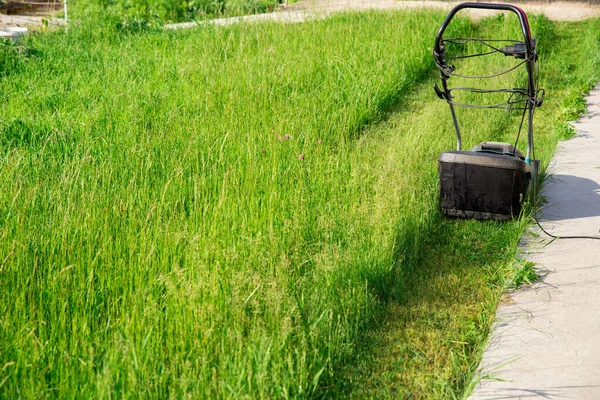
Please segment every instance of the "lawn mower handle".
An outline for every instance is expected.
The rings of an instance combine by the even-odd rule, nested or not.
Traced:
[[[475,9],[479,9],[505,11],[512,11],[518,16],[524,38],[528,58],[534,56],[534,51],[531,40],[531,32],[527,16],[523,10],[518,7],[508,4],[497,4],[483,3],[465,2],[454,7],[444,21],[437,34],[435,45],[435,53],[441,57],[443,53],[442,40],[443,34],[456,13],[461,10],[470,8]]]
[[[454,7],[450,12],[444,21],[437,34],[433,52],[436,63],[440,68],[444,96],[448,101],[450,107],[457,136],[457,150],[461,150],[461,135],[454,107],[450,100],[451,96],[447,83],[448,78],[450,77],[447,71],[452,71],[453,67],[448,66],[444,57],[443,35],[446,29],[458,11],[465,9],[476,9],[506,11],[510,11],[515,13],[519,20],[523,34],[526,53],[525,61],[528,74],[528,94],[529,100],[528,131],[528,144],[525,161],[529,163],[533,147],[533,114],[534,108],[538,105],[537,94],[537,90],[535,80],[535,70],[536,56],[535,49],[533,44],[529,22],[525,13],[521,8],[508,4],[498,4],[484,3],[464,2]]]

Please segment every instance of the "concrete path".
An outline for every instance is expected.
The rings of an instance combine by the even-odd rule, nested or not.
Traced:
[[[507,294],[498,310],[490,341],[479,370],[479,377],[487,376],[497,380],[482,379],[476,386],[470,399],[600,399],[600,240],[578,239],[563,239],[553,241],[535,228],[524,240],[524,258],[534,262],[544,276],[543,281],[531,287]],[[560,143],[550,167],[552,176],[542,190],[547,202],[541,213],[542,226],[553,235],[586,235],[599,236],[600,222],[600,84],[587,97],[588,112],[575,125],[577,137]]]
[[[223,18],[204,21],[173,24],[164,25],[166,29],[177,29],[188,28],[203,24],[226,25],[242,22],[250,23],[266,21],[292,22],[302,22],[310,19],[323,18],[335,12],[354,10],[367,10],[420,9],[437,9],[448,11],[461,2],[430,1],[360,0],[302,0],[278,11],[266,14],[260,14],[229,18]],[[579,3],[531,3],[523,4],[519,2],[519,6],[528,14],[544,14],[549,18],[553,20],[575,21],[595,17],[600,17],[600,7]],[[482,10],[464,10],[474,20],[495,14],[498,12]]]
[[[251,23],[266,21],[274,21],[292,23],[301,22],[311,19],[325,18],[332,13],[353,10],[367,10],[420,9],[437,9],[448,11],[461,2],[452,2],[431,0],[425,1],[414,0],[410,1],[382,0],[301,0],[277,11],[270,13],[227,18],[221,18],[204,21],[169,24],[165,25],[165,29],[181,29],[188,28],[203,24],[228,25],[242,22]],[[600,17],[600,6],[593,6],[582,3],[567,3],[563,2],[543,3],[530,3],[524,4],[518,3],[528,14],[544,14],[552,20],[576,21],[594,17]],[[42,26],[45,20],[51,26],[64,25],[64,19],[54,18],[51,14],[43,16],[23,15],[10,15],[0,14],[0,29],[7,26],[17,26],[33,28]],[[474,20],[492,15],[496,12],[479,10],[475,11],[466,11]]]

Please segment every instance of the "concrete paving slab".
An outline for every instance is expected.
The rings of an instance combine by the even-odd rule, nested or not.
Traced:
[[[478,371],[478,381],[470,399],[524,399],[535,398],[558,399],[600,399],[600,240],[580,239],[567,239],[553,240],[536,228],[522,242],[525,259],[533,261],[543,277],[542,281],[528,288],[507,293],[497,312],[489,343]],[[588,112],[574,124],[577,134],[575,138],[560,143],[550,167],[551,176],[541,192],[547,202],[540,215],[542,226],[554,236],[587,235],[600,237],[600,84],[587,97]]]

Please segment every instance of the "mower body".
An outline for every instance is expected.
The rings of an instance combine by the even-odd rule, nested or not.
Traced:
[[[519,157],[515,156],[485,152],[467,151],[448,151],[440,154],[438,158],[438,170],[440,182],[439,206],[443,215],[450,217],[505,221],[509,220],[519,215],[531,178],[531,166]]]
[[[440,71],[442,87],[435,84],[434,89],[439,98],[446,101],[449,105],[457,138],[456,150],[440,153],[438,159],[439,187],[439,206],[443,215],[450,217],[506,221],[518,216],[527,197],[530,180],[536,179],[538,163],[533,157],[533,122],[534,108],[542,106],[544,89],[538,89],[535,71],[537,62],[536,41],[532,37],[527,17],[521,8],[507,4],[463,3],[453,8],[438,32],[433,52],[434,59]],[[488,108],[499,108],[507,111],[522,110],[515,147],[518,143],[523,123],[527,118],[527,147],[525,156],[509,143],[483,142],[466,151],[462,150],[462,138],[455,107]],[[457,12],[468,8],[511,12],[517,15],[521,28],[523,39],[444,38],[444,32]],[[467,76],[450,63],[460,59],[490,55],[497,54],[517,59],[517,65],[502,72],[483,76]],[[448,81],[452,77],[479,79],[493,79],[518,68],[524,68],[527,72],[527,88],[475,88],[467,86],[450,87]],[[496,95],[500,93],[508,96],[505,102],[489,104],[483,106],[462,103],[454,100],[454,91]],[[447,54],[448,46],[464,46],[470,43],[479,43],[486,48],[480,53],[455,56]]]

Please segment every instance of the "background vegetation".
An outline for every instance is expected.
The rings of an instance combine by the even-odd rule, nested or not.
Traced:
[[[202,26],[192,30],[131,32],[93,20],[69,31],[33,36],[21,47],[3,43],[0,150],[0,397],[149,397],[238,398],[402,395],[420,397],[459,396],[468,384],[501,291],[514,270],[513,256],[526,219],[505,224],[442,220],[437,209],[436,154],[455,145],[446,105],[431,92],[433,36],[445,15],[427,12],[338,14],[326,20],[294,24]],[[548,161],[572,105],[598,76],[599,21],[555,26],[542,18],[534,20],[536,35],[540,38],[547,103],[539,115],[539,156]],[[464,115],[468,142],[515,137],[507,128],[516,118],[497,113]],[[513,33],[502,20],[489,20],[478,27],[458,19],[453,33]]]
[[[105,18],[109,18],[130,24],[147,24],[184,21],[209,18],[217,16],[237,15],[269,12],[279,5],[279,0],[102,0],[98,1],[88,0],[79,0],[74,6],[89,13],[100,14]]]

